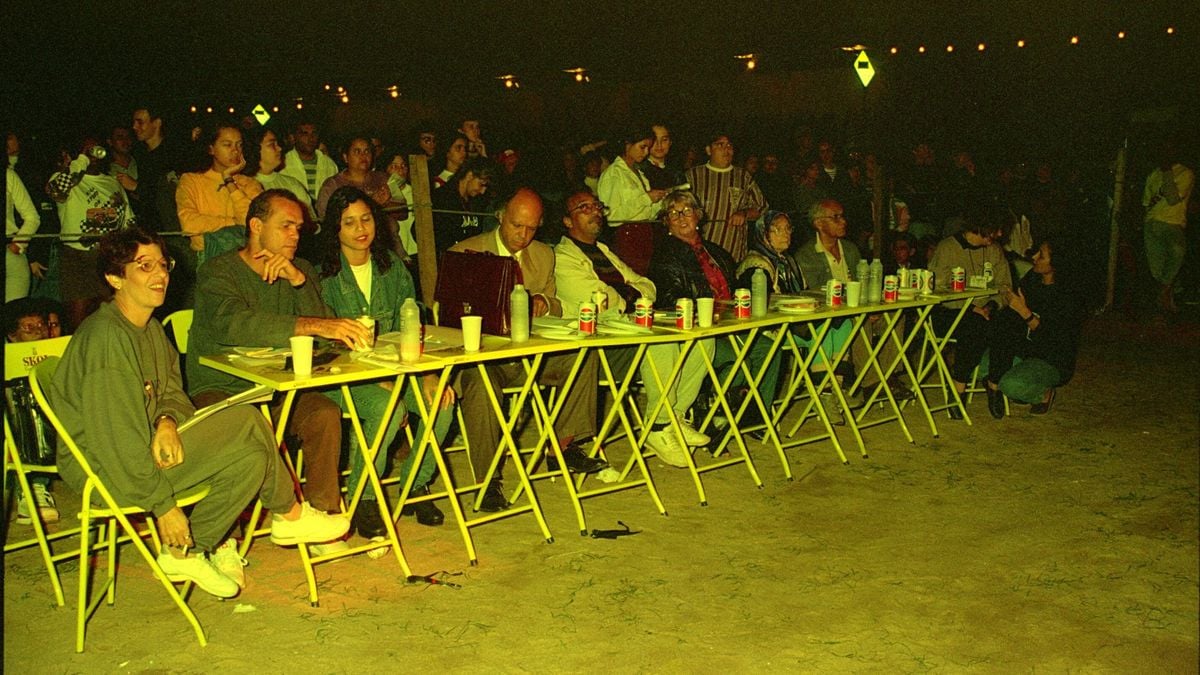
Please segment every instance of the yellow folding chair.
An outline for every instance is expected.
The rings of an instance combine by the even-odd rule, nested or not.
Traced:
[[[79,579],[76,621],[76,652],[83,652],[87,620],[104,598],[110,606],[115,602],[115,584],[117,544],[126,541],[123,536],[119,541],[114,519],[120,526],[121,530],[146,561],[169,595],[191,625],[201,645],[207,645],[206,635],[197,618],[184,599],[190,590],[191,584],[185,584],[182,593],[168,579],[144,541],[143,534],[134,527],[127,516],[145,513],[149,534],[157,550],[162,550],[152,515],[140,507],[118,505],[112,494],[93,470],[86,458],[54,412],[44,390],[44,384],[52,380],[60,361],[59,357],[48,357],[36,365],[30,375],[31,388],[39,406],[55,428],[61,443],[66,446],[87,477],[81,496],[80,528],[86,533],[91,529],[93,519],[104,521],[102,528],[107,534],[107,542],[98,542],[94,548],[88,537],[81,537],[79,549]],[[107,548],[108,575],[103,587],[89,603],[89,590],[90,556],[96,548]],[[192,505],[206,497],[209,489],[206,485],[175,496],[180,508]],[[99,498],[104,506],[93,506],[92,498]]]
[[[65,606],[65,599],[56,565],[62,561],[75,557],[75,550],[55,554],[51,543],[79,534],[80,527],[58,528],[53,532],[48,532],[40,517],[28,479],[29,473],[45,473],[58,474],[55,464],[28,464],[23,461],[15,440],[6,410],[4,421],[5,474],[14,473],[17,479],[19,488],[16,499],[23,500],[31,517],[32,537],[6,542],[3,549],[5,554],[37,546],[43,558],[58,606]],[[5,363],[6,381],[26,377],[37,363],[48,356],[61,356],[69,341],[69,335],[53,339],[5,344]]]
[[[187,354],[190,327],[192,323],[194,310],[190,309],[182,309],[174,312],[167,316],[162,323],[164,329],[170,329],[175,341],[177,351],[181,354]]]

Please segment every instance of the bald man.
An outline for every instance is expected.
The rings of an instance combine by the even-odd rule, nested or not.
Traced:
[[[542,200],[534,190],[522,187],[503,206],[498,227],[455,244],[450,251],[475,251],[516,258],[520,267],[524,285],[530,294],[533,316],[562,316],[563,310],[555,285],[555,254],[549,246],[534,239],[544,217]],[[598,387],[598,362],[594,355],[589,355],[577,375],[554,426],[568,469],[574,473],[594,473],[609,466],[602,458],[588,456],[585,447],[595,434]],[[459,387],[471,461],[477,478],[485,475],[500,444],[500,422],[495,417],[479,368],[471,367],[460,372]],[[573,366],[577,355],[570,353],[545,357],[539,380],[540,385],[561,386]],[[487,362],[486,369],[494,390],[524,382],[524,368],[519,361]],[[509,506],[502,485],[503,457],[495,475],[486,487],[480,510],[491,512],[501,511]]]

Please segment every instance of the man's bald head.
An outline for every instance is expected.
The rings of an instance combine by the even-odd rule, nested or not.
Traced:
[[[506,203],[501,213],[499,230],[501,240],[510,253],[516,253],[526,248],[533,240],[542,222],[544,208],[542,200],[536,192],[528,188],[520,188]]]

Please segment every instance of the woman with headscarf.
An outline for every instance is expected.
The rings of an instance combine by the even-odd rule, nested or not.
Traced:
[[[755,269],[763,269],[767,276],[772,293],[794,294],[806,289],[805,282],[793,258],[787,254],[791,246],[793,228],[790,218],[785,212],[772,210],[767,212],[762,219],[751,224],[749,250],[746,256],[738,265],[736,275],[740,287],[751,288],[751,278]]]

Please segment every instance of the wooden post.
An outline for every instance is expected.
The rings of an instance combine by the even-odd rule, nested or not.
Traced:
[[[878,164],[873,184],[872,210],[874,231],[873,244],[873,257],[882,260],[884,222],[883,185],[885,172],[883,164]]]
[[[413,204],[408,205],[415,216],[413,230],[418,252],[420,283],[422,294],[422,300],[426,306],[432,308],[436,288],[438,267],[433,225],[430,176],[427,157],[423,153],[408,156],[411,183],[413,190]]]
[[[1109,252],[1107,270],[1107,283],[1104,310],[1109,310],[1113,306],[1115,294],[1115,281],[1120,231],[1120,223],[1119,219],[1123,199],[1128,141],[1127,137],[1118,152],[1116,161],[1112,211],[1110,221],[1110,233]]]

